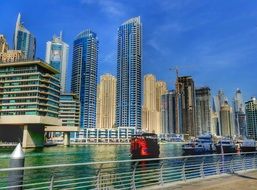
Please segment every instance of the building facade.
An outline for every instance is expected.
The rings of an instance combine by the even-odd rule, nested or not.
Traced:
[[[96,33],[88,29],[78,34],[75,39],[73,47],[73,57],[72,74],[72,78],[71,91],[76,94],[79,98],[80,102],[80,127],[85,128],[96,128],[96,107],[97,85],[97,78],[98,56],[98,39]]]
[[[220,115],[221,131],[221,135],[224,137],[233,137],[235,134],[235,130],[233,124],[232,112],[232,108],[228,103],[226,100],[222,106],[221,105],[220,111]]]
[[[247,137],[253,139],[257,140],[257,101],[255,97],[253,97],[253,98],[245,103],[246,116],[247,122]]]
[[[0,66],[0,135],[0,141],[7,142],[17,142],[22,141],[23,147],[30,147],[43,146],[44,138],[44,125],[59,125],[58,115],[59,113],[59,105],[60,87],[59,80],[53,76],[59,72],[40,60],[26,61],[21,60],[15,62],[1,63]]]
[[[216,96],[213,97],[213,104],[212,106],[213,116],[217,116],[216,121],[217,119],[217,123],[212,126],[215,127],[217,129],[217,133],[215,134],[220,135],[221,135],[221,106],[224,105],[225,101],[227,101],[227,97],[225,95],[223,90],[219,90]]]
[[[66,85],[67,71],[68,57],[69,51],[69,47],[62,39],[62,32],[61,32],[59,37],[55,36],[54,35],[52,41],[48,41],[46,44],[46,54],[45,61],[60,72],[57,75],[57,76],[60,80],[61,87],[61,91],[62,93],[66,92]]]
[[[20,51],[24,54],[24,58],[27,59],[31,60],[35,58],[36,50],[36,39],[31,33],[28,29],[25,28],[21,21],[21,16],[19,12],[18,17],[16,23],[15,31],[14,36],[14,50],[22,50]]]
[[[6,52],[0,53],[0,62],[5,62],[3,63],[11,62],[9,63],[14,62],[15,62],[20,60],[24,58],[24,54],[19,50],[7,50]]]
[[[177,117],[178,123],[179,123],[181,119],[182,125],[182,131],[181,132],[186,135],[192,136],[196,136],[197,134],[196,128],[195,113],[195,91],[194,82],[191,76],[180,76],[182,77],[178,77],[176,82],[178,97],[177,103],[178,105],[176,109],[177,115],[181,116]]]
[[[19,60],[24,59],[24,54],[20,51],[22,50],[10,50],[8,49],[9,47],[5,38],[3,35],[0,35],[0,62],[4,63],[11,62],[9,63],[14,62],[15,62]]]
[[[161,105],[162,99],[161,101],[161,96],[168,93],[167,86],[166,82],[160,80],[156,82],[156,109],[159,113],[161,110]]]
[[[144,101],[142,109],[142,130],[147,132],[151,132],[159,134],[165,133],[165,131],[163,131],[161,115],[161,95],[162,95],[168,92],[167,91],[166,83],[162,81],[157,81],[154,75],[150,74],[148,74],[144,76]]]
[[[167,134],[176,133],[176,93],[174,90],[169,92],[168,93],[161,96],[161,112],[162,128],[163,134]]]
[[[76,142],[86,142],[103,143],[122,142],[129,143],[132,135],[135,134],[135,128],[133,127],[120,127],[118,128],[86,128],[83,130],[79,132],[78,138],[75,139]]]
[[[156,102],[157,98],[156,93],[156,80],[155,76],[151,74],[148,74],[144,76],[144,93],[143,91],[144,97],[144,102],[142,108],[142,130],[146,132],[156,133],[160,133],[160,127],[159,118],[160,114],[157,112],[156,107]]]
[[[100,83],[98,87],[97,100],[97,122],[96,127],[99,128],[104,128],[108,129],[116,127],[115,126],[115,116],[116,96],[116,78],[110,74],[106,74],[101,76],[101,78]]]
[[[117,85],[116,108],[116,127],[133,127],[136,129],[141,129],[141,97],[142,93],[141,80],[142,80],[141,75],[142,49],[142,25],[139,17],[135,17],[125,22],[119,27],[118,32],[118,41],[117,64]]]
[[[211,101],[211,97],[210,88],[208,87],[203,87],[195,90],[196,98],[196,127],[197,135],[200,135],[206,133],[211,133],[211,107],[210,103]]]
[[[5,35],[0,34],[0,53],[8,52],[6,51],[9,49],[8,44],[5,37],[3,36]]]
[[[80,110],[80,106],[78,97],[74,94],[66,93],[62,93],[60,96],[60,105],[59,103],[60,108],[59,115],[59,119],[61,120],[62,126],[77,127],[79,127]]]
[[[244,137],[246,136],[246,122],[245,105],[243,99],[242,94],[240,89],[237,89],[235,95],[233,99],[233,103],[234,119],[235,120],[234,123],[235,125],[236,135]]]

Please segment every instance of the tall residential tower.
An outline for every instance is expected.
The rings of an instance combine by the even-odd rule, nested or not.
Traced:
[[[257,101],[255,97],[254,97],[250,100],[246,102],[246,108],[245,106],[246,111],[247,125],[247,137],[257,140]]]
[[[72,78],[71,91],[76,94],[79,98],[80,102],[80,128],[95,128],[96,124],[96,107],[97,85],[97,78],[98,56],[98,39],[96,33],[88,29],[88,30],[83,31],[76,36],[73,47],[73,57],[72,74]]]
[[[96,127],[99,128],[113,128],[115,124],[115,113],[116,93],[116,78],[110,74],[106,74],[101,76],[101,80],[99,86],[98,85],[97,102],[97,122]]]
[[[141,129],[141,97],[142,93],[141,80],[141,64],[142,58],[141,53],[142,29],[142,25],[139,17],[135,17],[128,20],[121,25],[118,30],[118,41],[117,64],[117,85],[116,108],[116,127],[133,127],[136,129]]]
[[[68,59],[69,47],[66,43],[62,41],[62,32],[61,32],[59,37],[55,36],[54,35],[52,41],[48,41],[46,44],[46,54],[45,61],[61,73],[59,74],[57,74],[57,75],[60,80],[61,88],[61,92],[65,92],[66,90],[66,83],[67,67]]]
[[[242,94],[240,89],[237,89],[233,100],[234,112],[234,118],[236,134],[242,136],[246,136],[246,122],[245,105],[243,99]]]
[[[194,82],[191,76],[182,76],[177,78],[176,84],[177,88],[177,92],[176,92],[179,96],[179,98],[176,103],[178,105],[176,111],[176,115],[180,115],[181,116],[176,118],[176,123],[179,124],[181,120],[182,124],[182,133],[191,136],[195,136],[197,135],[195,117],[195,91]],[[181,111],[181,115],[179,114]]]
[[[195,90],[196,94],[196,125],[197,135],[200,135],[204,133],[210,133],[211,131],[211,104],[210,106],[211,101],[211,97],[210,88],[208,87],[203,87]]]

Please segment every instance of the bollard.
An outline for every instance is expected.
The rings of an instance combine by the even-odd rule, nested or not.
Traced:
[[[24,170],[11,170],[13,171],[9,171],[8,176],[8,182],[9,190],[22,190],[23,180],[23,176]],[[20,142],[16,147],[14,151],[12,153],[10,159],[10,168],[15,168],[24,167],[24,163],[25,159],[23,150],[22,149]]]

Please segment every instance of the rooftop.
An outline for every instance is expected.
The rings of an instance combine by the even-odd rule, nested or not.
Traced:
[[[55,69],[48,64],[42,60],[41,59],[31,60],[26,60],[20,59],[22,60],[19,60],[15,62],[0,62],[0,68],[14,66],[31,65],[36,64],[46,69],[52,73],[53,74],[58,74],[59,72],[59,71]]]

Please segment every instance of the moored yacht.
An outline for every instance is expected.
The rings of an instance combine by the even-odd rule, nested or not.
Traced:
[[[232,140],[228,139],[221,139],[216,145],[215,143],[216,151],[218,154],[223,153],[235,153],[236,151],[236,147]],[[222,150],[223,148],[223,152]]]
[[[158,158],[160,153],[160,150],[158,142],[158,138],[156,134],[152,133],[142,133],[144,134],[136,135],[132,135],[131,140],[130,148],[131,158],[134,159],[153,158]]]
[[[195,154],[202,154],[211,153],[213,152],[213,148],[212,135],[210,134],[204,134],[195,139],[195,141],[191,141],[188,143],[182,146],[182,147],[184,154],[190,154],[188,155]]]
[[[256,141],[252,139],[245,139],[244,141],[243,139],[242,145],[240,147],[241,151],[244,152],[252,152],[256,151]]]

